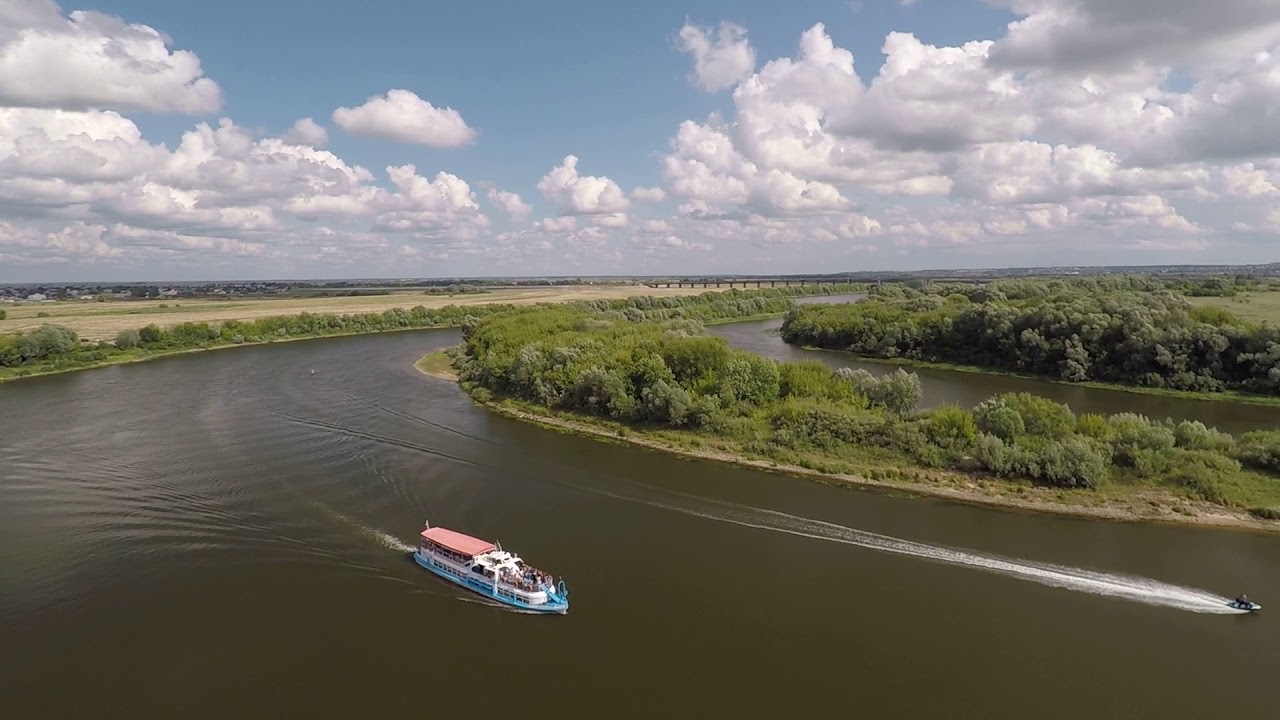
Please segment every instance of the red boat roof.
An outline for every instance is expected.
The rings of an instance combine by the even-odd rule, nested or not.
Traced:
[[[422,531],[421,536],[456,552],[469,556],[474,556],[495,549],[495,544],[444,528],[438,527],[433,527]]]

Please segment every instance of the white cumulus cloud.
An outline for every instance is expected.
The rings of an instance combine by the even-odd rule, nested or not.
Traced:
[[[747,39],[745,29],[733,23],[723,21],[715,31],[686,23],[679,32],[679,48],[693,57],[694,69],[690,79],[695,85],[709,92],[715,92],[730,88],[750,75],[755,65],[755,53]]]
[[[577,172],[578,157],[570,155],[565,157],[561,165],[554,168],[538,182],[537,188],[546,199],[556,204],[562,213],[568,215],[586,215],[609,214],[625,211],[630,205],[617,183],[607,177],[582,176]]]
[[[76,10],[65,17],[53,0],[6,0],[0,8],[0,106],[73,109],[104,108],[171,113],[201,114],[217,111],[221,104],[221,88],[212,80],[204,76],[199,58],[190,51],[169,49],[168,39],[155,29],[98,12]]]
[[[500,191],[495,188],[488,188],[487,195],[490,203],[501,210],[512,219],[519,220],[527,218],[532,211],[532,207],[521,199],[520,195],[514,192]]]
[[[324,148],[328,142],[328,134],[325,128],[316,123],[312,118],[307,117],[297,120],[291,128],[282,138],[286,141],[301,145],[306,145],[316,148]]]
[[[477,134],[464,120],[459,112],[451,108],[438,108],[409,90],[393,89],[382,96],[371,97],[364,104],[354,108],[340,107],[333,111],[332,119],[338,127],[352,134],[438,148],[451,148],[467,145],[475,141]]]

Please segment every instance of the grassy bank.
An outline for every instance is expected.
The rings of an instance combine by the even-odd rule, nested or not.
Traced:
[[[427,355],[415,362],[414,367],[420,372],[426,375],[446,380],[457,381],[458,375],[452,364],[452,359],[444,349]]]
[[[932,497],[969,504],[1067,516],[1135,522],[1147,522],[1280,532],[1280,522],[1263,519],[1247,511],[1227,508],[1178,495],[1159,488],[1110,488],[1101,492],[1046,488],[979,474],[914,467],[900,458],[878,457],[871,452],[859,460],[798,455],[792,463],[752,452],[738,443],[714,435],[653,428],[641,428],[576,413],[558,412],[535,404],[510,398],[498,398],[465,386],[474,402],[496,413],[549,429],[613,443],[639,447],[691,459],[719,462],[831,484],[913,496]],[[442,351],[423,358],[414,366],[430,363],[450,362]],[[449,377],[457,379],[456,370],[450,369]],[[445,373],[422,372],[442,378]]]

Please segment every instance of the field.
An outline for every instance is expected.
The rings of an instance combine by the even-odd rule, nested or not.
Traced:
[[[179,299],[102,302],[83,301],[4,305],[8,318],[0,321],[0,335],[36,328],[46,322],[68,327],[88,339],[113,339],[120,330],[140,327],[153,323],[163,326],[186,322],[214,322],[234,319],[246,320],[275,315],[292,315],[304,312],[337,314],[381,312],[392,308],[422,306],[432,308],[453,304],[458,306],[498,303],[526,304],[629,297],[638,295],[671,296],[714,292],[716,288],[652,288],[636,285],[584,285],[503,289],[481,294],[431,295],[410,292],[371,296],[229,300]]]
[[[1280,292],[1266,292],[1262,293],[1244,293],[1234,297],[1199,297],[1187,298],[1195,305],[1220,308],[1228,311],[1244,320],[1251,322],[1269,322],[1275,325],[1280,325]]]

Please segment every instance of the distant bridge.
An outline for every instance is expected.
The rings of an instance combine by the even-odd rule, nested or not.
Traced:
[[[651,288],[716,287],[744,287],[789,287],[793,285],[800,286],[823,284],[831,284],[844,281],[828,279],[794,278],[755,278],[745,279],[741,278],[697,279],[679,279],[652,281],[645,281],[644,285]]]
[[[960,283],[967,284],[981,284],[989,281],[989,278],[973,277],[924,277],[903,275],[905,276],[885,276],[870,278],[859,278],[838,276],[728,277],[693,277],[650,279],[643,282],[645,286],[652,288],[689,288],[778,287],[804,286],[827,284],[901,282],[911,281]]]

